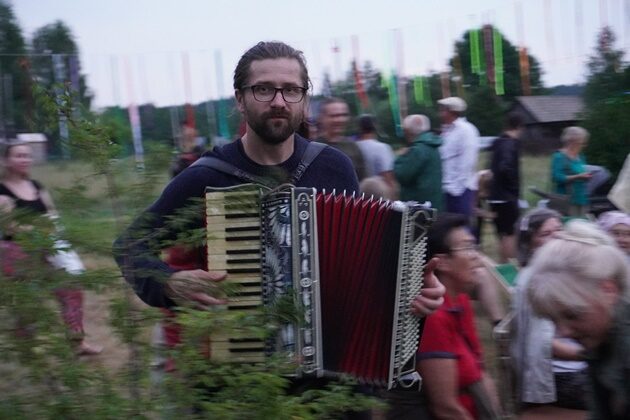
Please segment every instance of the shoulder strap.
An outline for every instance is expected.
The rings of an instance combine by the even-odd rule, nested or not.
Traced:
[[[278,186],[271,183],[269,179],[252,174],[246,171],[242,170],[231,164],[215,157],[208,156],[206,157],[201,157],[190,166],[203,166],[211,168],[229,175],[234,176],[242,180],[259,184],[271,188]],[[327,147],[325,144],[312,141],[308,144],[300,162],[289,180],[291,184],[297,183],[302,177],[306,170],[319,154]]]
[[[316,158],[327,146],[326,144],[313,141],[310,141],[308,144],[306,149],[299,164],[298,165],[291,178],[291,183],[296,184],[301,178],[306,170],[310,165]]]

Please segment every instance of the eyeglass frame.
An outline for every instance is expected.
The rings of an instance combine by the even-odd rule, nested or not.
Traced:
[[[464,251],[470,254],[473,253],[479,253],[481,249],[480,245],[475,243],[476,244],[472,244],[464,246],[459,247],[449,248],[448,252],[451,253],[456,252],[460,252]]]
[[[308,90],[308,87],[296,86],[287,86],[279,88],[271,85],[259,84],[254,85],[246,85],[241,87],[240,89],[250,89],[252,95],[256,101],[265,103],[272,102],[276,96],[279,91],[283,100],[287,103],[293,104],[302,102],[304,99]],[[267,87],[274,90],[273,96],[268,100],[261,100],[257,98],[254,89],[262,86]],[[301,98],[297,101],[289,101],[285,98],[283,90],[288,88],[293,89],[297,88],[302,90],[302,94]]]

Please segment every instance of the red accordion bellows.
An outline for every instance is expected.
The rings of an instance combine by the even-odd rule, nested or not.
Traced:
[[[324,335],[324,370],[347,373],[372,383],[387,382],[391,353],[394,308],[393,303],[396,299],[396,284],[401,226],[401,215],[393,209],[391,202],[366,200],[353,197],[318,194],[317,199],[317,227],[319,256],[322,324]]]

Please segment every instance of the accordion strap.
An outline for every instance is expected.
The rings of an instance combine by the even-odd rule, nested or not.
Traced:
[[[206,156],[198,159],[193,165],[205,166],[227,174],[232,175],[242,180],[259,184],[270,188],[274,188],[278,185],[271,179],[255,175],[238,168],[232,164],[212,156]],[[297,167],[287,182],[295,185],[302,177],[306,170],[319,154],[327,147],[325,144],[316,142],[309,142]]]

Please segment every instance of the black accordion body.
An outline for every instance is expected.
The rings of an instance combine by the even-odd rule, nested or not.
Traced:
[[[283,187],[264,193],[255,185],[244,185],[226,189],[206,189],[209,269],[228,271],[228,281],[240,284],[238,295],[228,305],[228,310],[249,310],[272,304],[282,296],[293,296],[301,320],[296,324],[286,324],[274,339],[265,341],[246,337],[212,337],[213,359],[238,362],[261,362],[267,354],[284,351],[299,361],[298,375],[350,375],[362,382],[389,388],[395,386],[402,376],[414,370],[416,353],[420,336],[420,319],[410,313],[410,303],[420,292],[426,253],[426,231],[434,216],[434,210],[414,203],[404,203],[363,197],[321,193],[309,188]]]

